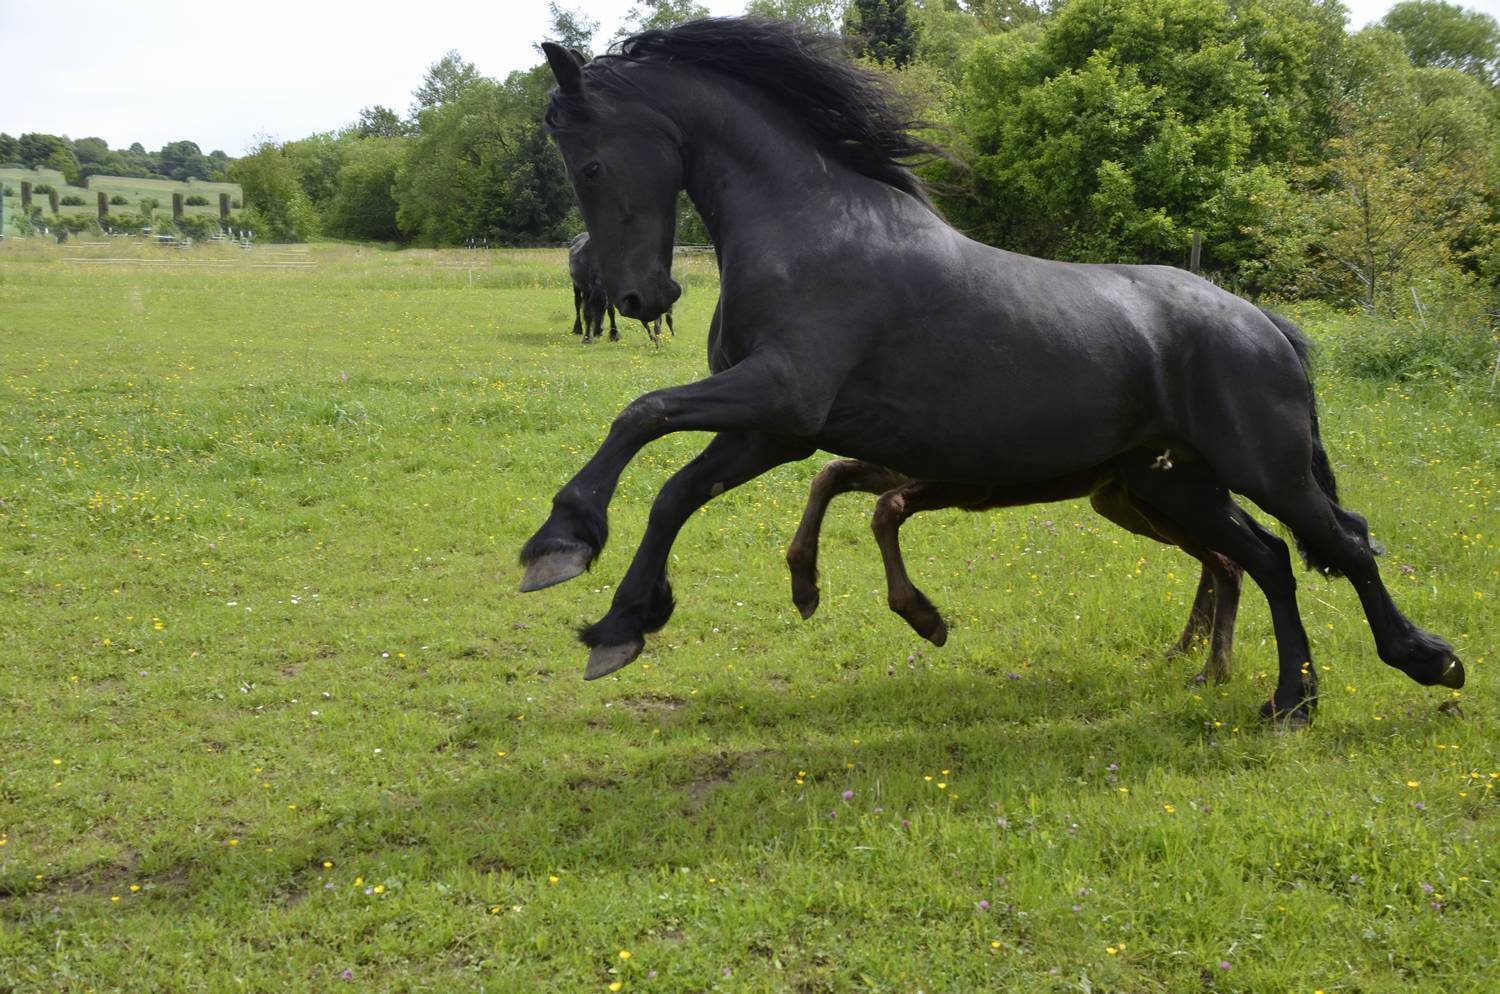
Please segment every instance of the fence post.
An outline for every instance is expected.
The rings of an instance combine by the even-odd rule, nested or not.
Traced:
[[[97,209],[98,219],[102,224],[108,216],[109,199],[109,195],[103,191],[97,192]]]
[[[1194,275],[1198,275],[1200,271],[1201,251],[1201,233],[1195,230],[1192,235],[1190,262],[1190,270]]]

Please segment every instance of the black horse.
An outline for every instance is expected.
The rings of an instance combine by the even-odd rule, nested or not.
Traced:
[[[947,626],[936,606],[909,580],[899,546],[899,528],[914,513],[954,507],[975,511],[1053,500],[1058,496],[1044,489],[912,480],[888,469],[856,460],[835,460],[825,465],[813,479],[803,515],[785,554],[790,574],[793,601],[804,619],[810,618],[820,603],[817,562],[821,527],[828,505],[839,494],[856,491],[879,495],[871,523],[886,571],[889,606],[921,636],[941,647],[947,640]],[[1168,652],[1169,657],[1186,653],[1206,639],[1209,655],[1202,668],[1192,679],[1193,684],[1222,683],[1229,679],[1234,635],[1243,570],[1227,558],[1195,545],[1190,536],[1176,532],[1170,522],[1157,519],[1150,509],[1135,503],[1117,479],[1100,479],[1088,495],[1096,512],[1131,532],[1182,548],[1201,562],[1199,582],[1184,630]]]
[[[605,290],[602,275],[591,247],[588,232],[582,232],[571,241],[569,252],[569,271],[573,286],[575,309],[575,322],[573,333],[582,335],[585,344],[591,344],[595,338],[602,336],[604,313],[608,312],[610,324],[610,340],[618,341],[614,307]]]
[[[677,194],[685,188],[707,225],[720,262],[721,296],[709,333],[709,378],[645,394],[620,412],[598,452],[555,496],[550,517],[521,550],[527,591],[579,576],[606,545],[608,504],[625,467],[648,442],[677,430],[717,432],[703,452],[667,481],[651,508],[647,530],[604,618],[580,632],[591,651],[584,676],[594,679],[630,663],[671,616],[673,600],[665,569],[675,535],[698,507],[728,489],[821,448],[927,480],[1031,488],[1057,495],[1087,493],[1102,479],[1117,480],[1133,501],[1200,546],[1240,564],[1267,596],[1277,645],[1278,683],[1265,712],[1300,724],[1311,717],[1317,685],[1287,546],[1230,498],[1240,493],[1286,524],[1314,569],[1348,576],[1359,595],[1381,658],[1422,684],[1461,687],[1465,671],[1449,643],[1418,628],[1399,611],[1379,577],[1363,518],[1341,507],[1319,433],[1304,339],[1293,326],[1187,272],[1166,267],[1064,264],[1013,254],[970,240],[942,220],[907,164],[931,154],[873,76],[833,55],[835,42],[786,24],[755,19],[706,19],[630,37],[616,53],[586,63],[558,45],[543,46],[558,84],[546,114],[599,256],[604,284],[624,315],[650,320],[681,294],[670,274]]]
[[[610,341],[618,341],[618,334],[615,319],[615,308],[604,288],[600,271],[586,231],[574,238],[570,245],[569,256],[569,270],[574,292],[575,312],[574,334],[584,334],[585,344],[602,335],[603,314],[607,310],[610,323]],[[653,344],[660,345],[662,319],[665,318],[668,329],[675,339],[675,332],[670,307],[664,314],[658,315],[653,323],[641,322]]]

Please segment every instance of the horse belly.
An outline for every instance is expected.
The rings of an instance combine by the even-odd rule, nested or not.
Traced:
[[[847,389],[839,394],[817,443],[829,451],[883,465],[917,478],[1017,485],[1049,480],[1099,466],[1142,443],[1154,433],[1154,418],[1145,416],[1138,397],[1115,377],[1089,375],[1087,370],[1072,368],[1065,377],[1058,369],[1012,370],[1012,375],[983,377],[968,368],[934,369],[930,363],[920,367],[927,375],[883,378],[878,390]]]

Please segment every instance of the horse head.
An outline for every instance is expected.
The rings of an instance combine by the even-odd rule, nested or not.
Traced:
[[[685,183],[681,134],[673,123],[630,89],[609,85],[594,77],[617,76],[622,68],[601,60],[586,67],[581,55],[550,42],[542,45],[558,85],[552,93],[545,124],[561,153],[587,227],[607,292],[623,315],[649,321],[667,311],[681,294],[681,287],[671,279],[672,248],[675,236],[677,195]]]

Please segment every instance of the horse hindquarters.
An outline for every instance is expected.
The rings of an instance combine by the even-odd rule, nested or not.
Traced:
[[[1207,432],[1192,442],[1225,486],[1249,498],[1288,527],[1310,566],[1328,575],[1346,575],[1358,593],[1382,660],[1424,685],[1463,686],[1464,670],[1449,643],[1417,627],[1399,611],[1380,578],[1363,518],[1339,506],[1335,478],[1321,440],[1314,393],[1306,370],[1308,346],[1300,331],[1282,319],[1260,312],[1295,354],[1295,364],[1284,351],[1272,364],[1273,348],[1243,354],[1233,370],[1218,370],[1220,389],[1211,406]],[[1230,550],[1205,544],[1240,561]]]

